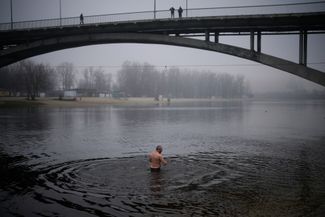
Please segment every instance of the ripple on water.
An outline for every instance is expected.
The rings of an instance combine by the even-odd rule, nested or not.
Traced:
[[[56,165],[43,169],[38,178],[38,185],[35,189],[34,198],[39,204],[40,213],[48,212],[52,209],[53,213],[58,213],[63,216],[68,213],[81,216],[93,215],[98,216],[135,216],[160,214],[166,216],[182,216],[195,215],[200,216],[204,215],[209,216],[268,216],[272,215],[285,216],[296,216],[300,213],[306,213],[316,206],[322,207],[322,203],[308,203],[308,199],[312,196],[314,201],[324,199],[324,188],[317,188],[321,193],[317,194],[312,190],[308,190],[308,183],[302,182],[298,172],[286,170],[288,164],[290,168],[295,168],[297,163],[288,161],[284,167],[283,162],[259,157],[238,157],[232,153],[199,153],[187,156],[172,157],[168,159],[169,164],[158,173],[152,173],[148,170],[147,157],[143,156],[110,159],[106,158],[74,161]],[[287,177],[283,181],[284,173]],[[306,198],[299,197],[300,194]],[[303,192],[300,192],[302,186]]]
[[[107,158],[76,161],[64,163],[47,168],[40,176],[39,183],[42,183],[42,188],[40,188],[37,197],[38,200],[55,202],[61,204],[65,204],[70,197],[71,203],[76,203],[75,207],[88,207],[84,210],[90,210],[99,208],[103,211],[111,214],[115,212],[139,214],[142,213],[153,213],[158,212],[168,214],[187,214],[189,209],[193,212],[199,208],[197,205],[197,198],[193,196],[189,197],[184,195],[207,191],[205,190],[213,185],[217,185],[230,179],[241,176],[240,174],[221,165],[218,165],[213,162],[211,156],[204,156],[202,153],[201,160],[194,156],[169,158],[169,165],[159,173],[151,173],[148,169],[147,156],[125,158],[109,159]]]

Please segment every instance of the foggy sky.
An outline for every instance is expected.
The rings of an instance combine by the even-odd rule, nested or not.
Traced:
[[[243,74],[251,81],[252,91],[259,92],[285,90],[288,80],[296,80],[309,88],[324,89],[318,85],[276,69],[250,61],[231,56],[209,51],[163,45],[139,44],[110,44],[83,47],[63,50],[30,58],[38,62],[44,62],[54,66],[66,61],[72,62],[80,72],[85,66],[102,66],[106,72],[114,73],[120,68],[112,66],[119,66],[126,60],[149,63],[158,67],[178,65],[181,69],[200,70],[207,70],[215,72],[225,72],[233,74]],[[84,16],[91,15],[106,14],[122,12],[145,11],[153,10],[154,0],[77,0],[62,0],[62,17],[79,16],[82,12]],[[19,21],[34,20],[52,18],[59,18],[59,0],[13,0],[13,21]],[[298,62],[299,39],[297,35],[289,36],[262,36],[262,52],[278,57]],[[192,8],[248,5],[279,4],[295,2],[311,2],[314,0],[289,0],[285,1],[279,0],[245,0],[206,0],[202,1],[194,0],[188,0],[188,7]],[[308,63],[317,63],[308,66],[325,72],[325,35],[308,35]],[[325,4],[313,6],[274,8],[274,12],[280,12],[284,13],[310,11],[325,11]],[[232,37],[220,37],[220,43],[224,43],[249,48],[249,36]],[[157,0],[157,10],[167,10],[172,6],[186,8],[186,0]],[[0,23],[10,22],[10,0],[0,0]],[[263,9],[248,9],[254,13],[263,13]],[[227,13],[227,11],[220,11],[220,13]]]

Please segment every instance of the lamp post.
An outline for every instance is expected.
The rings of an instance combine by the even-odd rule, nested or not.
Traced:
[[[186,0],[186,17],[188,17],[188,0]]]
[[[154,0],[154,19],[156,19],[156,0]]]
[[[61,0],[59,0],[59,7],[60,21],[60,26],[62,26],[62,15],[61,4]]]
[[[13,13],[12,4],[12,0],[10,0],[10,7],[11,21],[11,29],[13,29]]]

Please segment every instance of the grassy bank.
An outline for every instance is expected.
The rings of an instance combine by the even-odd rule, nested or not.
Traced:
[[[110,105],[108,104],[115,105],[128,105],[149,104],[153,104],[158,103],[151,98],[141,98],[119,99],[106,98],[92,97],[87,97],[77,98],[77,100],[60,100],[57,98],[48,98],[50,97],[42,98],[38,98],[35,100],[28,100],[23,97],[0,97],[0,108],[4,108],[27,107],[35,106],[52,107],[82,107],[89,106]]]
[[[37,101],[33,101],[22,99],[6,99],[0,98],[0,108],[11,108],[28,107],[32,107],[45,105],[42,103]]]
[[[0,108],[4,108],[25,107],[37,106],[50,107],[74,107],[93,106],[105,104],[120,104],[124,103],[125,100],[112,99],[105,98],[89,97],[85,97],[80,100],[81,99],[75,100],[60,100],[57,98],[48,98],[50,97],[42,98],[38,98],[35,100],[27,100],[26,98],[22,97],[1,97],[0,100]]]
[[[140,97],[138,98],[116,99],[109,98],[89,97],[82,97],[81,99],[73,100],[60,100],[57,98],[38,98],[34,101],[25,99],[24,97],[0,97],[0,108],[4,108],[27,107],[35,106],[54,107],[84,107],[89,106],[112,105],[147,105],[166,104],[168,103],[166,99],[160,102],[155,101],[153,98]],[[199,102],[220,101],[224,101],[235,100],[233,99],[187,99],[181,98],[183,99],[171,99],[171,104],[191,102]]]

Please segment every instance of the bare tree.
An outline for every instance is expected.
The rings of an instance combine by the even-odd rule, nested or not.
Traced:
[[[0,68],[0,88],[2,88],[8,91],[10,96],[16,96],[24,90],[24,85],[23,80],[21,76],[19,65],[20,64],[13,64],[11,65],[6,67]]]
[[[76,72],[76,71],[72,63],[66,62],[62,63],[56,67],[56,71],[58,75],[59,85],[60,85],[60,89],[64,90],[68,90],[72,88],[73,88],[75,82]]]
[[[242,75],[237,75],[235,79],[235,94],[233,94],[237,97],[242,98],[243,94],[244,96],[245,86],[245,77]]]
[[[123,63],[121,70],[118,71],[117,78],[120,90],[126,93],[126,95],[137,97],[138,96],[148,96],[153,97],[157,95],[162,93],[161,92],[164,88],[161,86],[163,82],[160,82],[160,78],[165,80],[164,73],[162,77],[160,74],[155,68],[154,66],[147,63],[142,64],[136,63],[132,63],[127,61]]]
[[[109,74],[105,73],[102,69],[96,69],[94,73],[94,82],[95,88],[97,92],[107,93],[110,92],[111,86],[111,82],[112,78],[111,74]]]
[[[83,77],[80,81],[78,86],[81,88],[93,91],[100,92],[108,93],[111,89],[112,75],[109,73],[105,73],[102,68],[87,67],[83,72]]]
[[[90,89],[94,89],[95,83],[95,75],[94,77],[95,72],[95,68],[93,67],[88,67],[84,69],[83,73],[83,77],[80,81],[79,84],[79,88],[82,88],[90,90]]]
[[[118,71],[117,79],[119,84],[119,87],[121,91],[125,92],[126,95],[133,96],[140,96],[139,91],[140,93],[139,83],[140,85],[140,78],[139,73],[140,75],[141,68],[140,64],[134,63],[132,63],[128,61],[127,61],[123,63],[121,70]]]
[[[36,64],[31,61],[27,60],[19,63],[20,64],[19,68],[21,71],[24,84],[27,95],[27,99],[35,100],[36,97],[39,96],[40,91],[44,91],[52,89],[54,85],[53,83],[53,79],[50,79],[53,77],[54,71],[50,66],[42,64]]]
[[[173,97],[179,97],[181,96],[180,87],[180,83],[179,83],[181,80],[181,74],[179,69],[175,67],[168,69],[167,80],[167,85],[168,95],[170,95]]]

